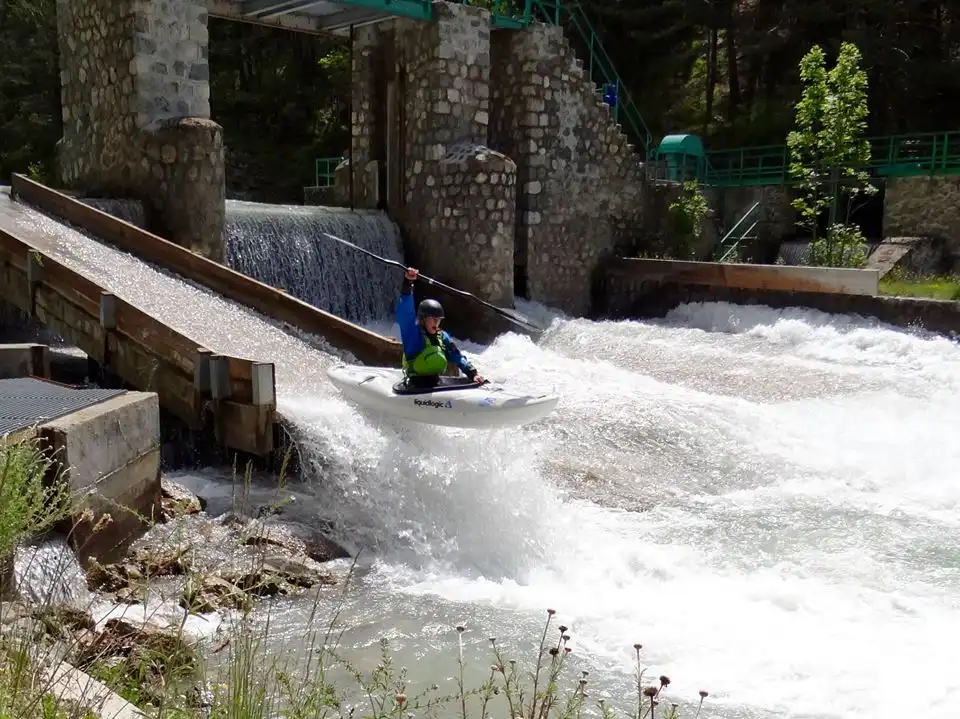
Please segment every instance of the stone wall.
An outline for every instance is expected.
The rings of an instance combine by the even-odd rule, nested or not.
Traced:
[[[883,238],[907,236],[932,238],[943,242],[946,254],[955,271],[960,272],[960,176],[922,176],[922,177],[887,178],[884,201]]]
[[[377,207],[379,199],[378,163],[374,155],[377,117],[383,114],[385,107],[384,97],[378,90],[378,77],[382,63],[383,43],[378,25],[370,25],[354,29],[352,57],[351,112],[351,152],[335,172],[335,205],[372,209]],[[353,183],[351,188],[351,171]]]
[[[627,236],[641,227],[643,211],[643,171],[640,159],[612,117],[611,108],[600,99],[599,90],[581,64],[560,28],[536,23],[523,32],[499,31],[494,35],[493,56],[491,146],[513,157],[518,169],[517,274],[525,273],[527,296],[575,314],[586,314],[590,310],[592,288],[598,266]]]
[[[757,219],[758,225],[750,234],[758,239],[745,248],[747,256],[758,262],[772,262],[782,241],[796,235],[797,212],[791,206],[793,196],[787,187],[773,186],[760,186],[709,188],[708,193],[711,207],[716,210],[718,230],[720,237],[735,226],[746,211],[757,201],[761,203],[756,214],[737,229],[746,229]]]
[[[207,18],[206,5],[199,0],[168,1],[152,0],[58,0],[57,7],[64,134],[58,148],[60,179],[65,186],[91,196],[118,196],[142,200],[148,211],[151,230],[216,260],[222,260],[225,188],[222,128],[210,120]]]
[[[368,137],[385,144],[388,131],[398,131],[399,201],[388,208],[404,233],[407,261],[419,267],[424,273],[491,302],[510,307],[513,303],[513,229],[515,221],[516,166],[510,158],[486,147],[489,116],[490,36],[489,13],[481,8],[441,2],[434,5],[434,23],[397,19],[389,30],[381,29],[379,51],[394,62],[374,94],[385,98],[385,83],[396,82],[397,126],[381,133],[365,116],[355,116],[354,147],[358,159],[367,146]],[[380,154],[375,146],[369,150],[369,156]]]

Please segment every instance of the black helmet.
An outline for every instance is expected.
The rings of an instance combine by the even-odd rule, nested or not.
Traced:
[[[440,319],[444,318],[444,311],[442,305],[437,301],[433,299],[425,299],[419,304],[417,313],[419,318],[431,317]]]

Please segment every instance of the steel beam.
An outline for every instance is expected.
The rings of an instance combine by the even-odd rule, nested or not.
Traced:
[[[255,17],[259,19],[267,19],[287,14],[296,13],[321,4],[333,4],[326,0],[243,0],[241,12],[246,17]]]
[[[367,9],[352,9],[352,10],[340,12],[323,16],[316,16],[318,28],[327,31],[333,31],[343,29],[353,25],[358,26],[388,19],[392,16]]]

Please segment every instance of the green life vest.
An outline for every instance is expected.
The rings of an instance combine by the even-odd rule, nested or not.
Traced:
[[[432,337],[421,330],[425,343],[424,348],[409,361],[405,353],[402,358],[402,365],[404,372],[408,375],[442,375],[446,370],[448,364],[444,344],[439,332]]]

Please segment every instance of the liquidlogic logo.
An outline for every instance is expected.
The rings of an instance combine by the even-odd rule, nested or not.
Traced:
[[[426,400],[414,399],[414,404],[417,406],[421,406],[439,408],[452,408],[452,403],[449,399],[445,402],[441,402],[437,400]]]

